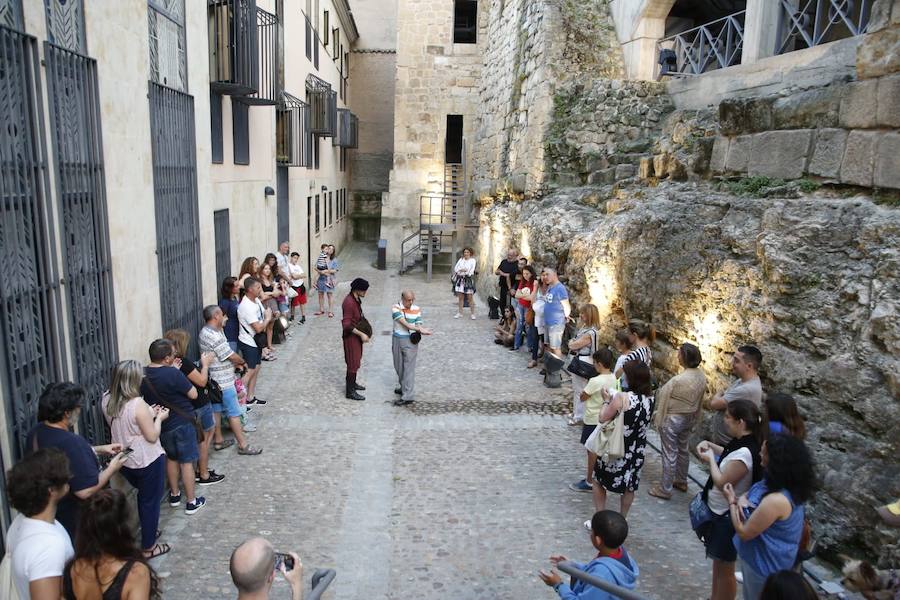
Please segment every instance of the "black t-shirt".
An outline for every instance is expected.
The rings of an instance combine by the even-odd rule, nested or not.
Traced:
[[[498,267],[500,271],[511,276],[510,278],[513,282],[513,286],[515,286],[515,276],[518,272],[518,260],[511,261],[507,259],[503,259]],[[506,278],[503,274],[499,278],[499,284],[502,289],[508,289]]]
[[[209,403],[208,398],[204,390],[192,383],[192,385],[198,390],[198,396],[196,400],[192,400],[191,403],[194,408],[201,408]],[[180,370],[183,375],[190,380],[189,375],[194,372],[199,372],[199,370],[193,362],[187,359],[182,359]]]
[[[56,518],[64,527],[74,541],[78,522],[81,501],[74,493],[95,486],[99,483],[100,466],[96,455],[90,443],[84,438],[71,432],[40,423],[30,433],[26,442],[28,450],[44,448],[57,448],[67,456],[71,475],[69,492],[58,505]],[[37,444],[33,442],[37,435]]]
[[[188,415],[192,414],[194,408],[186,394],[193,388],[193,384],[187,379],[183,373],[174,367],[162,366],[160,367],[149,367],[145,369],[145,378],[141,385],[141,392],[145,402],[150,405],[158,404],[170,408],[169,418],[162,422],[161,430],[165,432],[173,430],[189,422],[170,407],[175,406]],[[147,382],[152,382],[153,387],[157,393],[153,392]]]

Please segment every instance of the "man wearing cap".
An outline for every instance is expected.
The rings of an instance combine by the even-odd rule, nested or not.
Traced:
[[[410,404],[414,401],[414,371],[416,362],[418,343],[422,335],[431,335],[431,331],[422,326],[422,318],[420,308],[414,304],[416,294],[411,290],[404,290],[401,294],[400,302],[392,307],[393,328],[392,349],[394,366],[399,379],[400,385],[394,392],[401,397],[393,403],[398,406]]]
[[[346,398],[359,401],[366,399],[357,392],[366,389],[355,381],[360,366],[363,350],[363,344],[370,340],[372,333],[371,327],[363,315],[361,307],[361,299],[365,297],[370,284],[365,279],[357,278],[351,282],[351,291],[342,302],[342,322],[344,355],[347,367],[346,374]]]

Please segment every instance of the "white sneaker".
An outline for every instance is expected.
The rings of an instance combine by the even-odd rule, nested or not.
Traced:
[[[471,317],[472,320],[475,320],[476,319],[476,315],[472,314]]]
[[[735,575],[735,579],[738,584],[742,584],[744,579],[743,576],[742,572],[738,571],[736,571],[734,575]]]
[[[461,313],[457,312],[454,316],[454,317],[452,318],[457,319],[461,318]]]

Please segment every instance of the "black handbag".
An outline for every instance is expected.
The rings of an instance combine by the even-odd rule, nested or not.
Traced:
[[[689,506],[689,513],[692,529],[700,540],[705,542],[708,534],[710,525],[717,515],[710,510],[706,501],[704,491],[700,491],[693,498]]]
[[[573,356],[567,367],[567,371],[572,374],[586,379],[590,379],[597,376],[598,374],[595,368],[590,364],[582,360],[577,356]]]
[[[205,398],[205,402],[208,402],[212,404],[222,404],[223,400],[223,391],[217,382],[210,376],[208,377],[207,385],[203,388],[198,388],[198,393]]]

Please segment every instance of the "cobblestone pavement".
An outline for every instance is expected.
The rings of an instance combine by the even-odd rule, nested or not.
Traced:
[[[232,448],[212,455],[212,467],[228,477],[220,484],[201,489],[209,504],[193,517],[163,505],[162,540],[173,545],[173,552],[153,562],[164,579],[165,598],[186,599],[235,597],[228,571],[229,554],[240,541],[255,534],[268,537],[278,550],[296,550],[303,560],[307,581],[315,567],[334,567],[339,573],[326,597],[345,600],[468,599],[550,599],[556,595],[536,578],[550,554],[559,552],[577,560],[588,560],[594,553],[581,522],[592,514],[591,495],[569,491],[567,484],[581,477],[585,457],[575,428],[567,426],[563,417],[571,391],[545,389],[536,370],[525,369],[527,358],[493,344],[485,306],[478,305],[477,320],[453,319],[454,302],[446,275],[439,275],[428,285],[421,274],[402,277],[372,269],[370,250],[355,244],[342,255],[344,279],[364,275],[372,284],[363,307],[375,330],[374,340],[365,349],[361,379],[367,386],[365,403],[344,400],[339,318],[309,317],[277,351],[278,361],[264,364],[257,395],[270,402],[252,412],[259,415],[259,428],[250,438],[265,451],[258,457],[237,456]],[[670,503],[651,498],[646,491],[659,474],[659,457],[649,448],[641,486],[629,518],[631,531],[626,545],[640,567],[639,590],[650,598],[706,598],[711,567],[687,522],[688,495],[679,494]],[[416,404],[401,408],[391,405],[396,379],[392,368],[389,308],[403,287],[414,287],[427,324],[437,331],[419,347]],[[286,583],[276,581],[273,598],[290,598]],[[345,280],[334,298],[338,304],[349,289]]]

